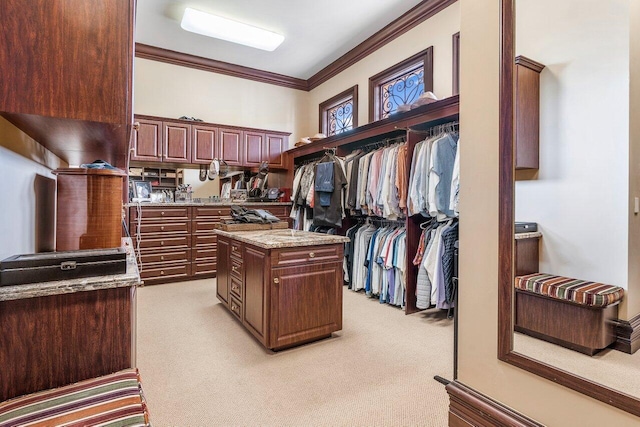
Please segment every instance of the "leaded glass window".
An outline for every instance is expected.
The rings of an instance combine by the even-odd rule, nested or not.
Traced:
[[[337,135],[357,127],[357,85],[320,104],[320,131],[327,136]]]
[[[369,94],[370,100],[369,117],[370,121],[380,120],[388,117],[398,111],[399,107],[404,105],[409,106],[418,99],[424,92],[433,90],[433,63],[432,56],[433,48],[429,47],[423,51],[375,75],[369,79]]]

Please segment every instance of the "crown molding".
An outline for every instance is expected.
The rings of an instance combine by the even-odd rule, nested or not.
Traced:
[[[139,58],[147,59],[216,73],[285,87],[300,90],[308,91],[308,86],[306,80],[252,68],[178,52],[144,44],[136,43],[135,48],[135,56]]]
[[[457,2],[457,0],[425,0],[395,20],[335,61],[315,74],[307,80],[309,90],[312,90],[382,47],[444,9],[449,6]]]
[[[459,0],[424,0],[416,6],[383,28],[338,59],[306,80],[239,65],[178,52],[139,43],[135,44],[135,57],[142,58],[227,75],[300,90],[309,91],[315,88],[413,28],[444,9],[458,1]]]

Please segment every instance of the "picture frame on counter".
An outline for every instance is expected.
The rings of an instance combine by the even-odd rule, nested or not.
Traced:
[[[146,181],[135,181],[134,183],[135,197],[139,199],[150,199],[152,192],[151,183]]]

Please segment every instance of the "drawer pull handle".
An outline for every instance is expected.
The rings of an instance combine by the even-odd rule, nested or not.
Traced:
[[[232,311],[238,311],[239,307],[237,305],[233,304],[232,305],[231,307]]]
[[[165,259],[164,256],[161,256],[161,260],[164,260]]]
[[[233,246],[232,247],[232,251],[235,251],[233,252],[237,251],[237,247]]]
[[[218,210],[218,214],[221,215],[222,215],[222,211],[220,210]]]
[[[163,226],[161,226],[161,230],[164,231],[165,229],[165,227]]]
[[[164,245],[164,241],[161,241],[160,244],[162,247]]]
[[[273,280],[274,284],[278,284],[280,283],[279,278],[274,278]]]
[[[164,216],[165,214],[164,210],[163,212],[162,210],[161,215]]]
[[[160,273],[162,275],[164,275],[165,274],[163,270],[161,270]]]
[[[235,266],[232,266],[232,270],[233,272],[237,272],[238,270],[239,269]]]
[[[315,253],[313,252],[312,251],[309,255],[310,258],[314,258],[315,257]]]
[[[232,284],[232,290],[236,292],[239,291],[239,286],[234,284],[233,286]]]

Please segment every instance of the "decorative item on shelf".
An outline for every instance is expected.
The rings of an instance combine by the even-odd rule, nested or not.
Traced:
[[[432,103],[436,101],[438,101],[438,99],[433,92],[429,91],[427,91],[422,94],[415,102],[411,104],[410,108],[412,109],[420,106]]]
[[[194,117],[182,116],[178,118],[181,120],[185,120],[192,121],[201,122],[204,120],[200,119]]]
[[[192,188],[190,184],[181,184],[176,188],[174,201],[177,202],[191,202],[192,200]]]
[[[396,111],[399,112],[403,112],[410,111],[412,107],[410,104],[401,104],[403,105],[399,105]]]
[[[323,133],[318,133],[311,137],[309,138],[311,142],[326,138],[328,137]]]
[[[152,190],[151,186],[151,182],[145,181],[134,181],[134,201],[149,201],[151,197]]]
[[[310,138],[308,137],[303,137],[293,145],[296,147],[300,147],[299,146],[305,145],[311,142]]]

